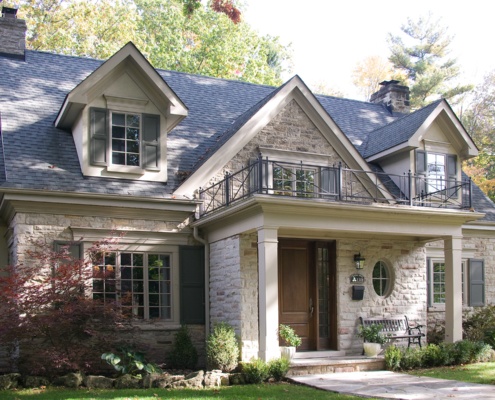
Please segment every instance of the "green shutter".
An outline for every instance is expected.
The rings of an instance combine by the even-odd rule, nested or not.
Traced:
[[[469,306],[485,306],[485,288],[484,265],[484,260],[480,260],[470,259],[469,262]]]
[[[416,173],[417,177],[416,182],[416,196],[420,196],[422,194],[426,194],[427,188],[426,190],[427,166],[427,161],[426,152],[422,150],[415,150],[416,164]]]
[[[104,109],[90,108],[90,142],[91,140],[90,149],[90,162],[92,165],[105,166],[108,164],[107,159],[108,128],[108,115],[107,110]]]
[[[431,265],[431,258],[427,258],[427,303],[429,307],[433,307],[432,292],[433,292],[431,274],[432,276]]]
[[[143,114],[142,121],[143,119],[143,152],[144,168],[151,170],[160,170],[160,115],[153,115]]]
[[[449,154],[448,156],[447,154],[447,170],[446,172],[448,181],[447,183],[449,197],[456,194],[456,187],[455,189],[457,178],[457,157],[458,156]]]
[[[204,277],[205,273],[204,262],[204,247],[200,246],[180,246],[179,251],[180,285],[180,318],[181,324],[205,324],[205,282]]]

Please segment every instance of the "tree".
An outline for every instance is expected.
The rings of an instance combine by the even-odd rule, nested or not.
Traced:
[[[431,14],[426,18],[420,18],[416,22],[410,19],[401,29],[406,38],[389,34],[388,40],[391,53],[390,60],[396,70],[405,74],[407,78],[407,84],[410,88],[411,94],[411,108],[420,108],[433,99],[441,97],[449,99],[451,103],[455,103],[459,96],[471,90],[472,85],[460,85],[455,82],[461,73],[455,58],[448,58],[452,37],[448,35],[447,28],[443,27],[438,21],[433,21]]]
[[[120,311],[120,306],[117,302],[104,304],[91,298],[92,280],[97,267],[91,265],[90,260],[97,258],[98,254],[114,245],[115,240],[104,240],[94,244],[88,251],[86,261],[73,258],[69,251],[70,245],[62,247],[61,251],[54,251],[43,241],[32,243],[32,250],[26,251],[25,263],[9,267],[6,274],[0,276],[0,344],[12,350],[13,369],[18,368],[21,373],[38,374],[50,377],[69,372],[96,372],[101,368],[100,357],[103,352],[117,347],[117,328],[121,328],[125,321]]]
[[[259,35],[244,21],[232,22],[232,16],[220,9],[224,6],[228,8],[229,1],[218,0],[211,3],[211,7],[204,7],[200,4],[192,13],[185,15],[184,8],[188,3],[195,5],[197,0],[94,0],[90,1],[76,0],[21,0],[19,17],[25,19],[28,27],[27,38],[27,48],[64,54],[106,59],[131,40],[136,45],[156,68],[170,69],[185,72],[272,85],[282,84],[281,75],[290,57],[289,49],[281,45],[278,38]]]
[[[388,61],[379,56],[369,56],[357,64],[352,73],[354,85],[359,88],[365,100],[368,101],[373,93],[377,92],[380,88],[380,83],[389,79],[393,71],[392,64]]]
[[[479,149],[479,153],[478,157],[468,160],[464,166],[464,170],[483,191],[495,202],[495,70],[485,76],[483,82],[477,86],[473,93],[472,101],[467,109],[462,115],[462,121],[466,129],[471,135]]]

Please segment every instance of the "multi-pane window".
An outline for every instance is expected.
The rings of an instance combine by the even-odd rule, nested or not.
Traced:
[[[111,128],[112,144],[111,148],[112,158],[112,164],[131,166],[140,166],[140,151],[141,129],[141,116],[137,114],[122,113],[112,112],[111,119]]]
[[[170,256],[166,254],[161,254],[130,252],[111,252],[105,254],[100,261],[93,266],[93,299],[105,302],[111,302],[118,301],[121,305],[122,309],[125,314],[144,319],[172,319],[171,271]]]
[[[427,153],[427,162],[428,192],[432,192],[437,191],[444,190],[446,186],[446,158],[444,154]]]
[[[429,259],[429,274],[428,278],[429,284],[429,288],[430,304],[445,304],[446,300],[445,289],[446,291],[445,272],[445,263],[443,259]],[[468,295],[469,293],[469,285],[471,284],[471,280],[469,277],[468,260],[462,260],[461,268],[462,274],[462,299],[464,305],[469,303]]]
[[[273,166],[273,188],[275,194],[287,196],[310,197],[314,197],[315,187],[315,183],[316,169],[306,169],[298,167],[282,166]]]
[[[378,261],[375,265],[373,269],[372,275],[372,279],[373,287],[377,295],[381,296],[385,296],[389,293],[390,280],[390,276],[387,265],[382,261]]]

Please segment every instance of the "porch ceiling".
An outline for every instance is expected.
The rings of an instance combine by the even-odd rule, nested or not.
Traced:
[[[462,236],[462,224],[484,217],[481,213],[466,211],[425,207],[414,207],[377,204],[354,204],[334,202],[322,202],[296,198],[284,198],[260,195],[256,196],[219,212],[202,218],[193,224],[208,232],[209,242],[264,227],[278,228],[278,236],[291,237],[328,239],[345,238],[373,238],[411,240],[428,241],[450,236]]]

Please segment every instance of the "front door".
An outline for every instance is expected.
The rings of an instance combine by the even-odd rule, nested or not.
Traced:
[[[302,345],[298,347],[298,351],[337,349],[336,332],[336,302],[335,279],[335,245],[331,242],[320,242],[303,240],[279,239],[279,323],[292,326],[302,339]]]

